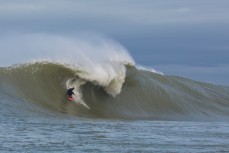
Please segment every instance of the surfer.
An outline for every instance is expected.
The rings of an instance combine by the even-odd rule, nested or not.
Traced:
[[[67,91],[67,94],[71,99],[73,94],[74,95],[75,95],[73,91],[74,90],[74,86],[73,88],[69,88]]]

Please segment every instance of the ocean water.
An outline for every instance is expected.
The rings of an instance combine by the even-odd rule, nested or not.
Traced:
[[[0,152],[125,152],[181,152],[185,153],[190,152],[229,152],[229,138],[228,105],[228,92],[227,87],[212,85],[178,77],[170,76],[165,76],[142,70],[139,70],[133,67],[127,69],[127,75],[121,93],[114,97],[108,94],[102,87],[89,83],[82,83],[82,81],[76,81],[80,77],[72,75],[73,70],[57,64],[47,63],[37,63],[26,65],[8,68],[1,68],[0,101],[1,106],[0,111]],[[75,97],[79,102],[68,101],[65,93],[66,87],[64,83],[71,84],[76,88],[75,92],[82,96]],[[144,80],[148,79],[152,80],[152,85],[146,84]],[[158,94],[149,93],[143,94],[147,87],[150,91]],[[61,84],[56,84],[61,80],[65,82]],[[143,81],[138,77],[146,77]],[[169,84],[175,85],[169,88]],[[186,102],[184,99],[191,99]],[[58,76],[55,80],[53,76]],[[52,71],[51,75],[48,71]],[[131,87],[131,91],[127,90]]]
[[[90,119],[57,115],[58,116],[40,117],[20,117],[10,116],[1,118],[1,131],[0,144],[1,142],[0,152],[89,152],[120,152],[124,153],[129,152],[180,152],[180,153],[195,152],[207,153],[212,152],[229,152],[229,143],[228,139],[229,135],[229,124],[226,122],[209,122],[161,121],[146,121],[114,120]]]
[[[89,44],[84,42],[76,43],[58,38],[50,38],[53,43],[47,48],[40,48],[34,42],[42,40],[40,36],[34,40],[30,37],[23,38],[34,43],[26,47],[27,51],[34,49],[29,56],[19,57],[15,64],[0,67],[0,152],[124,152],[178,152],[182,153],[193,152],[229,152],[229,87],[201,82],[178,76],[167,75],[160,72],[139,67],[123,47],[113,42],[100,40],[95,43]],[[74,101],[67,101],[66,89],[75,87]],[[66,48],[66,52],[57,50]],[[52,49],[53,44],[58,46]]]

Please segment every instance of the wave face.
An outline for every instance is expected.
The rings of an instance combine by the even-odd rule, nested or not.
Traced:
[[[0,113],[9,110],[10,113],[19,112],[18,114],[22,114],[26,112],[30,114],[36,113],[41,114],[53,112],[95,118],[126,119],[178,120],[228,120],[229,112],[229,88],[226,87],[208,84],[174,76],[167,76],[152,70],[148,70],[143,67],[135,66],[135,62],[123,46],[111,40],[91,35],[78,38],[67,38],[53,35],[39,34],[30,34],[26,35],[16,35],[5,37],[0,43],[0,48],[1,52],[0,61],[5,66],[0,68],[0,105],[1,103]],[[75,87],[74,103],[67,101],[66,90],[71,87]]]
[[[167,76],[136,68],[135,66],[121,63],[117,64],[120,66],[113,66],[118,69],[109,73],[117,75],[113,79],[101,80],[100,76],[93,76],[85,70],[67,65],[48,62],[36,62],[34,63],[0,68],[0,77],[1,81],[0,86],[1,96],[3,108],[11,104],[20,103],[20,109],[30,111],[37,111],[44,110],[51,112],[63,113],[92,118],[121,119],[140,119],[163,120],[228,120],[229,112],[229,88],[227,87],[209,84],[175,76]],[[67,100],[66,92],[67,88],[75,86],[75,102],[71,102]],[[33,107],[29,107],[32,103]]]

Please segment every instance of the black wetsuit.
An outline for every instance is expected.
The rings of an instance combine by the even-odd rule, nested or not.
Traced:
[[[73,93],[75,95],[73,91],[74,89],[75,88],[70,88],[67,90],[67,94],[71,99],[72,97]]]

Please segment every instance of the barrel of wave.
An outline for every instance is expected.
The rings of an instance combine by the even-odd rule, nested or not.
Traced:
[[[77,104],[78,104],[82,105],[88,109],[90,109],[90,107],[85,103],[83,99],[82,94],[80,87],[82,85],[86,83],[86,81],[79,79],[71,78],[67,80],[66,83],[66,87],[67,89],[72,88],[74,87],[74,91],[73,89],[74,95],[72,95],[73,99],[68,99],[71,100]]]

